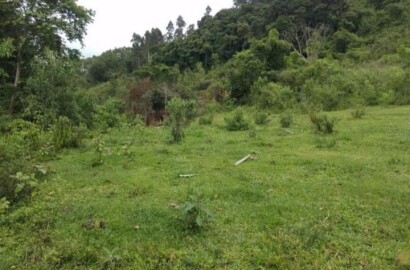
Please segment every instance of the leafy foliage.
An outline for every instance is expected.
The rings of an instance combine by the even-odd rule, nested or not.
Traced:
[[[366,108],[362,106],[360,106],[356,108],[351,112],[351,114],[354,119],[360,119],[364,116],[366,115]]]
[[[309,115],[311,123],[312,123],[316,131],[323,134],[332,134],[334,131],[334,127],[337,121],[336,118],[332,118],[325,114],[321,113],[322,114],[318,114],[315,112],[311,112]]]
[[[205,227],[209,225],[212,215],[208,208],[206,207],[204,199],[202,195],[196,192],[190,192],[187,197],[184,203],[180,205],[181,213],[180,219],[184,222],[183,223],[186,227],[186,228],[192,231],[196,231]]]
[[[226,127],[228,131],[237,131],[248,130],[250,127],[250,123],[248,119],[246,117],[243,109],[239,107],[231,114],[233,115],[224,118],[226,125]]]
[[[11,122],[7,128],[9,136],[0,136],[0,198],[5,198],[8,202],[15,203],[31,195],[37,186],[38,180],[48,174],[48,169],[39,162],[44,159],[41,152],[49,137],[42,134],[39,127],[32,123],[21,120],[16,120]]]
[[[184,135],[184,129],[189,123],[193,118],[195,114],[195,110],[194,109],[196,105],[195,101],[189,100],[187,101],[180,98],[181,97],[176,97],[168,102],[167,106],[167,110],[169,114],[169,124],[171,127],[171,134],[174,142],[179,142],[183,139]]]
[[[268,123],[269,121],[268,115],[264,112],[259,112],[261,111],[257,112],[254,116],[254,120],[255,124],[260,125],[264,125]]]
[[[290,111],[286,111],[280,114],[280,123],[281,127],[286,128],[290,127],[292,125],[293,121],[293,115]]]
[[[74,127],[71,122],[67,117],[59,117],[56,123],[51,127],[52,133],[52,139],[54,144],[57,149],[64,148],[78,148],[81,144],[82,140],[84,136],[83,131],[79,128]]]
[[[93,160],[92,165],[94,167],[102,165],[104,162],[103,155],[105,151],[105,144],[103,140],[100,138],[98,137],[93,139],[92,143],[95,150],[96,156],[97,157]]]

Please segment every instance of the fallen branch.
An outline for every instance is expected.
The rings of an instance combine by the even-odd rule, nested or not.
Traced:
[[[252,156],[250,155],[245,156],[247,157],[242,158],[242,159],[237,161],[235,164],[235,166],[237,166],[246,161],[252,158]]]
[[[188,178],[200,175],[198,174],[180,174],[179,177],[184,178]]]

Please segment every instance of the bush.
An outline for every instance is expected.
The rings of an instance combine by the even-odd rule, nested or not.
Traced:
[[[168,122],[171,127],[171,134],[174,142],[179,142],[183,139],[184,135],[184,129],[189,123],[193,119],[194,115],[195,101],[186,101],[178,97],[176,97],[169,101],[167,105],[167,110],[169,114],[169,122]]]
[[[51,127],[52,135],[52,139],[54,144],[57,149],[66,148],[71,148],[71,147],[75,148],[80,146],[85,133],[84,128],[78,127],[74,127],[71,122],[67,117],[60,116],[56,123]]]
[[[214,116],[212,114],[208,114],[208,115],[203,116],[199,118],[199,125],[211,125],[213,121]]]
[[[47,169],[36,162],[36,160],[32,160],[35,153],[30,147],[25,145],[24,139],[21,134],[16,133],[0,140],[0,197],[12,203],[16,202],[31,194],[37,185],[37,182],[39,178],[47,173]]]
[[[361,119],[365,114],[366,116],[366,108],[362,106],[358,107],[351,112],[351,114],[354,119]]]
[[[309,114],[312,125],[313,124],[316,131],[323,134],[332,134],[334,131],[334,127],[336,123],[337,122],[335,118],[331,118],[329,117],[325,114],[316,114],[314,111]]]
[[[213,121],[215,112],[218,110],[219,106],[219,104],[215,102],[211,102],[207,104],[205,109],[206,115],[203,116],[199,118],[199,124],[202,125],[211,125]]]
[[[279,112],[292,107],[295,102],[295,95],[289,87],[284,87],[278,84],[272,82],[268,82],[267,79],[259,78],[257,82],[251,87],[252,100],[255,105],[261,109],[272,109]]]
[[[268,115],[266,113],[262,112],[257,112],[254,116],[254,120],[255,124],[260,125],[264,125],[268,123],[269,122]]]
[[[282,128],[287,128],[291,126],[293,122],[293,116],[291,112],[285,112],[281,114],[280,115],[280,124]]]
[[[234,114],[230,117],[225,117],[224,122],[225,120],[226,125],[228,131],[236,131],[247,130],[250,128],[250,124],[248,120],[245,116],[242,108],[238,108],[232,113]]]
[[[103,141],[99,138],[95,138],[94,140],[93,138],[92,144],[95,150],[96,156],[94,160],[92,162],[92,167],[94,167],[102,165],[104,162],[103,158],[103,154],[105,149],[105,145]]]
[[[124,110],[125,112],[125,107],[124,103],[119,100],[113,98],[108,100],[102,105],[101,105],[96,108],[96,114],[93,116],[97,123],[97,125],[101,130],[106,131],[111,128],[117,127],[121,125],[125,121],[123,116]]]

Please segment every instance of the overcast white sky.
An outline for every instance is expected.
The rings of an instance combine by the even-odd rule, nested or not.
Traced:
[[[87,57],[100,54],[107,50],[131,45],[131,41],[133,32],[143,35],[145,31],[157,27],[164,33],[167,25],[170,20],[175,23],[177,16],[182,15],[187,24],[196,24],[203,16],[208,5],[212,8],[212,15],[216,14],[219,10],[232,7],[234,1],[230,0],[147,0],[143,1],[135,0],[78,0],[78,4],[95,11],[94,23],[88,25],[87,35],[84,41],[85,47],[81,49],[83,56]],[[78,44],[73,47],[80,48]]]

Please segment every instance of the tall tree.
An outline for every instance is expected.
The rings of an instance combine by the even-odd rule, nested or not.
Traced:
[[[158,50],[159,45],[163,43],[164,37],[161,31],[157,28],[152,28],[151,31],[146,31],[143,37],[139,35],[134,33],[131,42],[132,42],[133,52],[134,55],[137,60],[137,68],[145,64],[151,64],[153,54]]]
[[[1,3],[1,9],[11,11],[1,25],[1,32],[7,37],[13,39],[15,64],[14,86],[17,86],[20,81],[23,65],[23,59],[27,65],[34,56],[48,48],[60,54],[66,49],[65,44],[65,40],[70,41],[82,41],[86,31],[86,25],[92,21],[93,12],[78,5],[76,0],[12,0]]]
[[[205,12],[204,16],[211,16],[212,8],[208,5],[206,8],[206,12]]]
[[[174,38],[174,32],[175,30],[174,25],[172,21],[169,21],[169,22],[166,28],[166,36],[165,38],[167,42],[171,42]]]
[[[194,24],[190,24],[187,29],[186,34],[187,36],[192,34],[193,32],[194,34],[195,29],[195,25]]]
[[[176,22],[177,30],[176,28],[174,37],[177,39],[182,39],[184,36],[184,29],[186,25],[186,23],[181,15],[179,16],[178,17]]]

